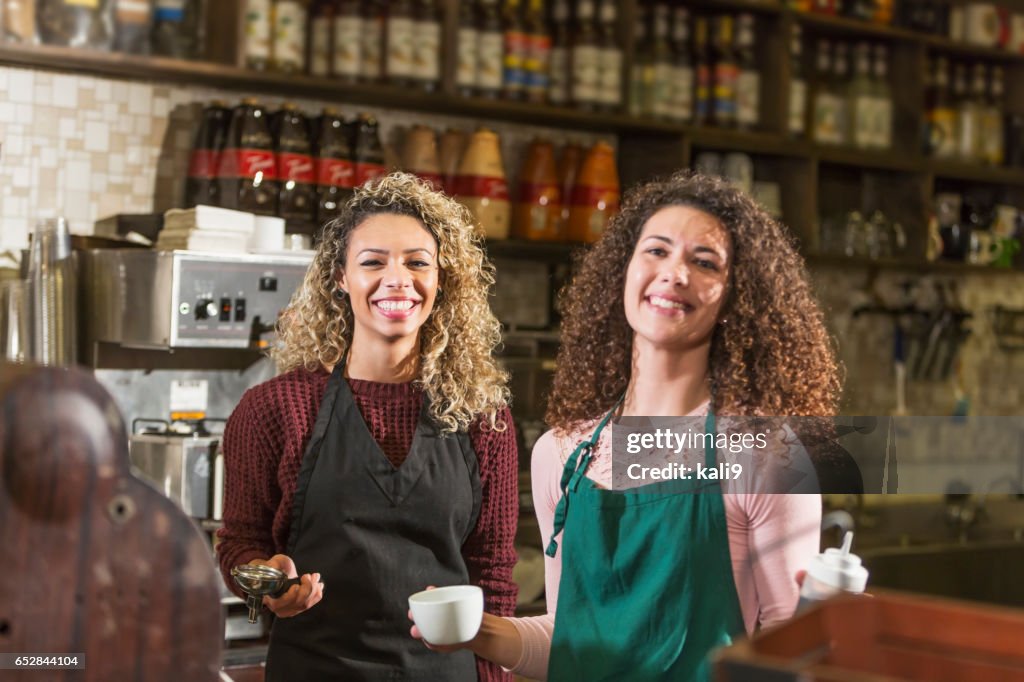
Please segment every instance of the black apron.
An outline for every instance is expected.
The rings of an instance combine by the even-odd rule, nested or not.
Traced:
[[[429,415],[426,395],[407,460],[397,470],[384,455],[364,422],[344,376],[344,363],[337,364],[329,381],[297,479],[287,553],[293,559],[300,574],[319,572],[325,587],[322,601],[295,617],[274,619],[265,670],[267,682],[336,680],[460,682],[477,679],[475,659],[468,650],[445,655],[430,650],[409,635],[408,596],[430,585],[445,586],[470,582],[461,548],[476,523],[482,501],[478,462],[467,433],[443,434]]]

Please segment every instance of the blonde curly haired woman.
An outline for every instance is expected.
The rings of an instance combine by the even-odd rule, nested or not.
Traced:
[[[306,279],[281,317],[278,346],[272,353],[282,374],[247,391],[228,422],[223,441],[226,471],[225,514],[217,553],[227,583],[232,566],[249,562],[273,566],[302,581],[279,598],[264,597],[264,603],[277,616],[271,630],[266,680],[507,680],[504,671],[465,652],[457,659],[438,658],[407,636],[406,597],[428,585],[472,583],[483,587],[487,612],[511,616],[517,591],[511,579],[517,513],[517,453],[506,376],[492,356],[501,330],[486,301],[493,275],[466,209],[408,174],[395,173],[357,190],[340,217],[326,226]]]

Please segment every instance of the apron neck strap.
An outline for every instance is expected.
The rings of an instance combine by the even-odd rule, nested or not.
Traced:
[[[598,424],[590,438],[579,443],[569,458],[563,470],[560,485],[562,493],[555,511],[553,531],[545,552],[549,557],[554,557],[557,552],[558,542],[554,539],[563,529],[568,509],[568,493],[570,488],[574,490],[578,487],[587,469],[592,458],[592,452],[599,441],[601,433],[621,405],[624,399],[624,394],[616,402]]]

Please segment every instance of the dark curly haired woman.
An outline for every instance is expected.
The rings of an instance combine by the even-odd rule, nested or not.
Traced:
[[[715,432],[715,416],[834,415],[842,381],[832,345],[801,260],[785,230],[746,195],[722,181],[698,175],[682,174],[635,189],[600,241],[585,255],[563,298],[563,341],[546,419],[552,427],[533,449],[533,497],[544,542],[551,538],[546,561],[547,616],[512,619],[487,616],[471,650],[530,678],[557,680],[706,680],[710,675],[707,652],[739,634],[791,617],[798,600],[797,574],[818,550],[821,503],[819,494],[732,494],[716,486],[706,494],[613,493],[609,418],[620,416],[699,416],[707,433]],[[705,454],[710,465],[716,460],[713,446]]]

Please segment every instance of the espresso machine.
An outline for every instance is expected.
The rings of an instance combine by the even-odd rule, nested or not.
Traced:
[[[134,474],[174,500],[195,522],[213,545],[220,524],[223,489],[223,457],[220,447],[224,424],[247,389],[274,376],[276,369],[265,353],[275,341],[275,325],[280,314],[302,282],[312,260],[310,252],[263,254],[234,254],[138,249],[96,249],[79,251],[79,358],[113,396],[130,428],[129,454]],[[262,624],[249,625],[243,602],[223,588],[222,601],[226,605],[225,636],[228,640],[257,638],[263,635]]]

